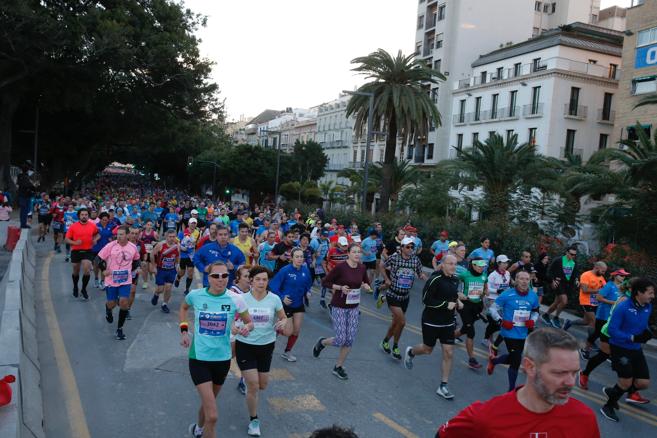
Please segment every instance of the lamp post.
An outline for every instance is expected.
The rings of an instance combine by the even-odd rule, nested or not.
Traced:
[[[369,104],[367,126],[366,148],[365,153],[363,188],[362,212],[367,211],[368,177],[369,159],[369,151],[371,142],[374,99],[374,93],[370,92],[350,91],[343,90],[343,93],[351,95],[369,96]]]
[[[267,136],[271,133],[274,134],[278,134],[277,154],[276,163],[275,189],[275,210],[278,211],[279,203],[279,187],[280,165],[281,141],[282,132],[279,130],[269,130],[268,127],[260,130],[260,134],[266,134]]]

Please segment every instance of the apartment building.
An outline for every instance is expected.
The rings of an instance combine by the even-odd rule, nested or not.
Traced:
[[[619,31],[626,31],[626,9],[622,7],[616,6],[611,6],[611,7],[601,10],[599,14],[597,25],[603,27]]]
[[[449,157],[455,156],[455,147],[470,147],[476,140],[483,141],[495,132],[507,139],[517,133],[519,143],[528,142],[536,145],[539,153],[563,159],[567,154],[582,156],[586,160],[597,150],[611,146],[619,82],[623,36],[622,32],[582,23],[575,23],[556,29],[547,31],[527,41],[502,48],[481,56],[472,65],[470,75],[454,84],[451,120],[445,120],[452,125],[450,142],[452,146]]]
[[[593,23],[598,20],[600,0],[559,0],[545,1],[523,0],[499,0],[493,1],[471,0],[419,0],[415,40],[415,52],[418,57],[446,76],[446,81],[427,90],[443,116],[443,126],[431,127],[428,138],[412,148],[413,163],[430,165],[448,157],[451,125],[449,118],[454,111],[452,93],[459,81],[469,78],[472,72],[471,62],[481,55],[503,47],[521,43],[550,29],[573,22]],[[407,147],[404,157],[409,156]]]
[[[643,98],[657,93],[657,0],[634,0],[631,7],[627,9],[626,23],[627,27],[623,47],[622,58],[624,67],[620,80],[617,107],[617,114],[614,132],[614,142],[623,139],[637,139],[635,127],[638,120],[647,134],[653,135],[657,121],[657,105],[652,105],[635,108],[636,104]]]
[[[337,175],[340,170],[354,166],[351,159],[354,118],[352,117],[346,118],[346,106],[351,96],[345,95],[341,95],[336,99],[322,104],[318,106],[317,118],[317,127],[316,140],[322,147],[323,151],[328,159],[325,174],[321,182],[326,182],[330,181],[342,184],[348,182],[343,178],[338,178]]]

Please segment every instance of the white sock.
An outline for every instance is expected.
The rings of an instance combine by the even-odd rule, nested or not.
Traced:
[[[202,435],[203,433],[203,428],[198,426],[199,425],[195,425],[195,427],[194,434],[198,435]]]

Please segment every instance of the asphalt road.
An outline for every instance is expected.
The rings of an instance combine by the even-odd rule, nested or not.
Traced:
[[[88,303],[71,296],[70,264],[65,263],[63,254],[53,255],[49,244],[39,244],[38,279],[39,351],[42,369],[46,435],[54,438],[184,437],[189,424],[195,420],[199,400],[187,370],[186,351],[180,347],[176,313],[164,314],[150,304],[151,293],[139,287],[132,320],[125,323],[126,342],[113,339],[115,324],[111,326],[104,321],[104,293],[93,288]],[[318,306],[314,295],[294,352],[299,362],[289,364],[280,358],[285,339],[279,340],[272,365],[272,380],[268,389],[261,394],[259,415],[264,437],[307,437],[314,429],[336,423],[354,428],[360,437],[433,437],[437,427],[473,401],[488,399],[505,391],[508,381],[503,367],[490,377],[482,370],[475,372],[465,367],[466,355],[462,347],[457,348],[450,384],[455,400],[446,401],[436,395],[435,390],[440,382],[440,353],[437,349],[433,355],[416,358],[414,370],[409,371],[377,347],[387,327],[388,315],[386,307],[376,311],[372,297],[365,297],[357,340],[345,367],[349,375],[349,381],[340,381],[331,374],[338,349],[326,349],[318,360],[312,357],[311,348],[319,336],[331,336],[329,315]],[[643,393],[652,403],[644,407],[622,407],[619,424],[611,423],[597,413],[603,436],[654,436],[657,424],[657,391],[653,387]],[[219,396],[218,436],[245,437],[248,417],[243,396],[236,389],[237,379],[230,375]],[[603,365],[591,375],[589,391],[575,390],[573,395],[597,411],[603,402],[602,385],[614,383],[615,377],[608,365]],[[419,326],[421,283],[415,285],[408,314],[409,324],[401,339],[401,347],[421,341]],[[485,352],[479,343],[484,324],[477,323],[478,359],[485,364]],[[650,369],[657,370],[657,356],[652,351],[648,355]],[[177,290],[171,308],[178,308],[183,290]]]

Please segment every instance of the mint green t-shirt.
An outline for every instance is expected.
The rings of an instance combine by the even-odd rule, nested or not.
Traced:
[[[472,274],[470,270],[465,270],[458,274],[458,278],[463,281],[463,294],[472,302],[481,302],[484,291],[484,287],[488,280],[486,274],[483,272],[476,276]]]
[[[204,361],[221,361],[230,360],[232,356],[230,341],[231,326],[234,322],[236,313],[242,313],[248,310],[242,297],[227,290],[217,296],[210,294],[206,288],[192,290],[185,298],[186,303],[194,309],[195,318],[192,342],[189,351],[189,358]]]
[[[276,334],[274,326],[277,320],[276,313],[283,308],[281,300],[278,296],[270,292],[259,302],[250,292],[240,296],[245,302],[254,325],[254,328],[246,338],[238,334],[235,340],[252,345],[264,345],[272,343],[276,341]]]
[[[565,255],[563,256],[562,257],[562,261],[563,271],[565,278],[569,281],[573,272],[575,264],[575,260],[569,260]]]

